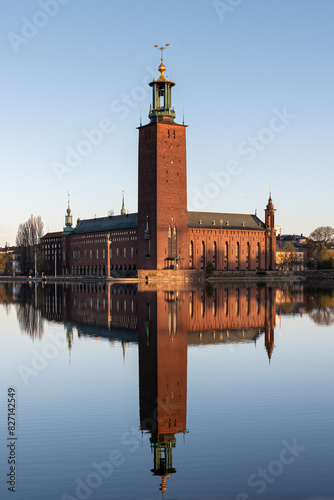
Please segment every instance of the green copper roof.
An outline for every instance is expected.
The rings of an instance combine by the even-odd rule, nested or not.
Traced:
[[[188,212],[188,228],[225,229],[252,230],[256,230],[265,231],[265,224],[255,215],[251,214],[218,213],[210,212]],[[138,213],[89,219],[84,220],[80,220],[75,228],[65,228],[64,233],[76,234],[87,233],[91,233],[103,231],[112,231],[126,229],[136,229],[138,226]]]
[[[245,230],[265,230],[265,225],[256,215],[248,214],[221,213],[205,212],[188,212],[188,228],[232,229]]]
[[[99,218],[88,219],[84,220],[80,220],[77,225],[73,230],[73,234],[90,233],[105,231],[112,231],[126,229],[134,229],[138,227],[138,216],[137,212],[132,214],[121,215],[115,216],[110,216]]]

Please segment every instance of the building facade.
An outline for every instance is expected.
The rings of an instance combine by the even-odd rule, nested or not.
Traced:
[[[211,262],[216,271],[237,271],[276,270],[276,236],[274,222],[275,209],[270,194],[265,213],[265,222],[261,221],[256,214],[241,214],[198,212],[187,212],[187,201],[186,125],[175,123],[175,114],[172,104],[172,90],[175,84],[164,75],[166,69],[162,57],[159,69],[160,76],[149,84],[152,88],[152,103],[149,114],[149,124],[139,126],[138,175],[138,213],[126,214],[123,197],[121,215],[83,220],[78,219],[74,228],[70,206],[67,210],[63,234],[57,236],[61,247],[61,275],[106,276],[136,276],[140,277],[157,276],[157,272],[171,276],[175,270],[189,273],[203,269]],[[49,246],[52,235],[47,234],[43,239],[45,246]]]

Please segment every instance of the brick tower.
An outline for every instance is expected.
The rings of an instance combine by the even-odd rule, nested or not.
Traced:
[[[150,121],[147,125],[139,127],[138,178],[138,276],[141,270],[183,269],[187,267],[187,194],[186,171],[186,126],[175,123],[175,113],[172,107],[172,88],[176,85],[164,76],[166,69],[161,55],[161,63],[159,67],[160,77],[149,84],[152,88],[153,97],[149,115]]]
[[[274,221],[275,217],[275,209],[272,200],[270,191],[268,203],[265,210],[265,226],[266,230],[265,251],[265,270],[276,270],[276,233]]]

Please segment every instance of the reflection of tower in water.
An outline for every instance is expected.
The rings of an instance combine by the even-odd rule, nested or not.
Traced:
[[[265,291],[266,295],[265,299],[266,301],[265,316],[265,347],[267,351],[268,355],[269,363],[269,371],[271,368],[270,366],[272,354],[274,349],[274,339],[275,317],[275,288],[269,286]]]
[[[71,353],[73,341],[73,327],[72,323],[68,322],[67,322],[63,324],[66,332],[66,336],[69,354],[69,364],[71,364]]]
[[[161,477],[160,489],[164,499],[164,494],[167,489],[166,479],[177,470],[173,466],[173,449],[176,445],[176,434],[186,431],[187,364],[187,317],[182,310],[183,304],[182,297],[183,293],[171,292],[148,292],[140,294],[138,298],[140,302],[138,309],[139,370],[140,394],[140,422],[142,430],[150,432],[151,436],[150,441],[154,459],[153,474]]]

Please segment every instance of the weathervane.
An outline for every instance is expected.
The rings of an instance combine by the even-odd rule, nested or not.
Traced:
[[[168,43],[166,43],[165,46],[154,45],[154,47],[161,51],[161,61],[163,61],[163,52],[166,48],[170,46],[170,44]]]
[[[166,70],[166,68],[163,61],[163,51],[171,44],[167,43],[166,42],[165,46],[154,45],[154,47],[161,51],[161,63],[158,69],[160,73],[160,78],[159,76],[158,81],[165,81],[166,79],[164,75],[164,73]],[[167,79],[168,81],[168,78]]]

